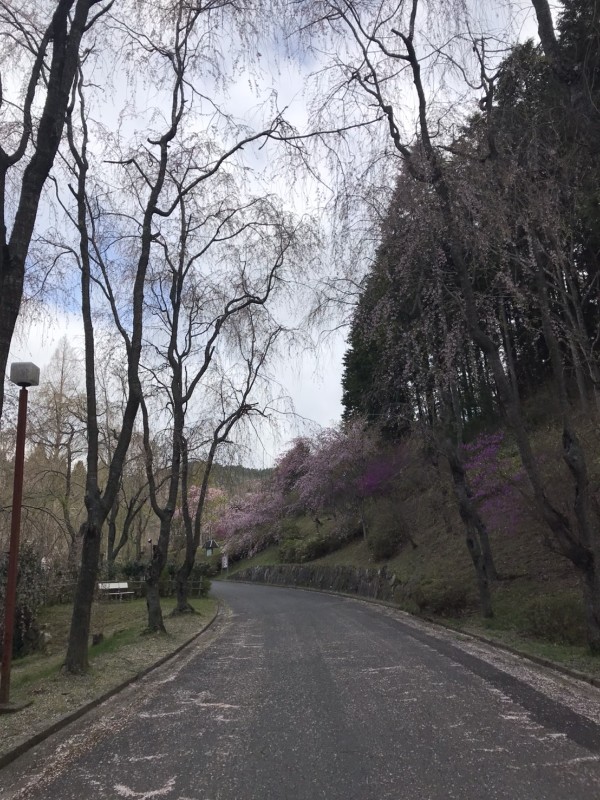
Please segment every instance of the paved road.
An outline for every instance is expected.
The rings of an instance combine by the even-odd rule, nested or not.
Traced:
[[[215,588],[231,609],[209,635],[173,664],[164,667],[0,772],[1,800],[72,800],[165,798],[169,800],[423,800],[592,800],[600,797],[600,692],[471,641],[415,622],[397,612],[356,601],[313,593],[230,583]]]

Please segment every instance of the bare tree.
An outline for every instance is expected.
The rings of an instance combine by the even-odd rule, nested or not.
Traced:
[[[77,246],[62,244],[65,257],[75,259],[80,270],[85,343],[88,441],[86,502],[87,520],[82,527],[83,548],[66,661],[67,670],[77,673],[86,669],[90,614],[98,568],[103,526],[115,508],[137,413],[144,398],[139,368],[143,347],[147,289],[159,287],[164,278],[154,264],[164,267],[167,282],[181,298],[183,274],[172,283],[168,255],[178,251],[175,243],[204,221],[187,217],[180,211],[186,203],[221,184],[231,184],[236,159],[246,147],[269,138],[281,138],[286,127],[278,115],[257,133],[232,124],[230,117],[218,109],[216,102],[196,90],[191,80],[208,58],[204,43],[211,42],[230,11],[235,19],[235,5],[220,1],[197,7],[176,1],[165,10],[161,25],[150,36],[145,29],[110,16],[110,25],[123,50],[131,51],[143,60],[161,88],[161,105],[150,116],[148,139],[128,144],[107,136],[102,175],[97,171],[98,153],[92,135],[98,126],[91,126],[87,98],[94,85],[86,77],[87,61],[82,62],[69,113],[69,154],[65,155],[74,207],[60,195],[64,211],[81,237]],[[99,402],[95,378],[96,369],[95,318],[101,297],[122,343],[126,395],[105,474],[101,479],[100,456]],[[233,296],[210,321],[218,334],[230,315],[270,294],[275,282],[278,266],[274,263],[259,291],[241,275]],[[149,587],[151,627],[162,628],[162,618],[155,590],[168,535],[159,540],[157,561],[151,565]],[[164,510],[165,521],[172,516],[179,478],[167,491],[170,497]],[[211,106],[213,118],[223,127],[215,134],[216,125],[205,127],[202,104]],[[177,477],[181,443],[175,442],[172,461]],[[179,401],[186,402],[182,381],[172,389]],[[224,201],[215,218],[226,219],[231,210]],[[179,343],[175,337],[170,351],[176,361]],[[203,254],[200,246],[191,257],[191,265]],[[152,321],[146,339],[152,342]],[[281,239],[281,258],[287,247]],[[210,220],[215,214],[214,209],[207,212]],[[174,427],[180,429],[179,416]]]
[[[79,529],[83,491],[81,463],[86,447],[83,417],[84,405],[81,382],[83,373],[81,361],[64,336],[44,373],[37,401],[30,414],[30,440],[45,453],[46,463],[42,472],[38,471],[34,482],[30,472],[30,503],[38,502],[38,506],[46,512],[48,518],[42,524],[48,531],[48,519],[59,522],[67,545],[67,568],[70,575],[77,575],[79,555]],[[59,547],[46,554],[59,563],[62,555]]]
[[[216,210],[200,216],[196,206],[182,197],[180,201],[180,235],[176,241],[162,240],[166,269],[161,269],[153,287],[154,314],[163,326],[166,340],[164,348],[155,340],[149,348],[161,359],[151,371],[153,385],[164,391],[169,415],[169,457],[164,467],[166,482],[161,505],[157,485],[147,399],[142,400],[148,483],[152,507],[160,522],[160,532],[147,573],[148,626],[150,630],[164,630],[158,590],[160,575],[166,563],[172,522],[179,491],[187,412],[197,389],[207,374],[219,345],[229,337],[238,317],[245,317],[253,308],[264,307],[274,294],[281,279],[286,258],[294,243],[295,230],[278,211],[271,201],[252,201],[240,207],[229,208],[220,204]],[[199,217],[202,223],[192,224]]]
[[[250,313],[247,317],[247,325],[243,325],[244,335],[238,337],[243,374],[225,374],[217,387],[218,412],[215,420],[211,422],[212,434],[207,451],[202,460],[202,478],[197,496],[192,503],[190,496],[189,467],[189,442],[185,437],[182,455],[181,480],[181,506],[185,537],[185,552],[184,559],[176,575],[176,594],[177,604],[173,614],[183,614],[193,612],[193,608],[188,601],[188,581],[194,566],[197,551],[202,541],[204,516],[212,469],[217,455],[224,445],[231,444],[230,436],[238,424],[254,415],[265,417],[268,413],[264,403],[252,399],[261,377],[265,379],[264,368],[281,330],[270,327],[262,337],[259,332],[259,323]]]
[[[27,256],[35,224],[42,191],[55,159],[62,137],[71,89],[76,74],[83,36],[112,5],[112,0],[102,4],[100,0],[58,0],[38,3],[32,9],[10,2],[1,2],[0,7],[0,35],[7,44],[2,66],[5,73],[0,92],[0,112],[2,121],[3,139],[0,149],[0,374],[5,374],[10,345],[22,300]],[[0,388],[0,417],[3,411],[4,381]],[[16,95],[12,98],[10,88],[13,83],[17,86]]]

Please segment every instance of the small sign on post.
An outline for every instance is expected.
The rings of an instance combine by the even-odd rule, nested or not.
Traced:
[[[214,539],[210,538],[205,544],[206,556],[209,557],[213,555],[213,551],[219,547],[218,543]]]

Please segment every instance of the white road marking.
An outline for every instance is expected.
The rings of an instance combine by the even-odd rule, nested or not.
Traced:
[[[124,785],[120,784],[115,785],[114,788],[117,793],[120,797],[130,798],[134,798],[137,800],[150,800],[150,798],[163,797],[172,792],[175,784],[175,777],[171,777],[164,786],[159,789],[151,790],[147,792],[138,792]]]
[[[152,713],[148,712],[143,712],[139,714],[139,718],[148,718],[150,719],[167,717],[172,716],[176,716],[184,713],[184,709],[179,709],[174,711]]]
[[[130,763],[133,763],[142,761],[146,761],[159,760],[167,757],[168,753],[159,753],[159,754],[135,757],[131,757],[127,759]]]
[[[371,668],[366,668],[359,671],[362,673],[375,673],[384,671],[397,670],[401,670],[406,668],[401,665],[396,665],[394,666],[385,667]]]

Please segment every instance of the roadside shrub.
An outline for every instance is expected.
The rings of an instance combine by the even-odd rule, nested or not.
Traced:
[[[392,558],[398,551],[402,542],[402,536],[400,530],[397,528],[386,527],[373,530],[368,533],[367,540],[367,545],[374,561],[378,561]]]
[[[175,582],[174,577],[177,569],[176,565],[171,562],[168,562],[163,569],[159,579],[158,588],[160,597],[172,597],[175,593]]]
[[[330,539],[332,544],[331,551],[342,548],[347,544],[352,541],[363,536],[362,526],[355,516],[348,516],[339,517],[331,528]]]
[[[207,562],[195,563],[190,574],[189,581],[189,585],[192,590],[191,595],[197,597],[206,597],[210,591],[211,585],[210,576],[214,576],[217,572],[217,565]]]
[[[584,614],[581,600],[576,596],[564,594],[539,597],[532,601],[525,613],[525,632],[529,635],[559,644],[574,645],[585,645],[587,641]]]
[[[314,560],[342,548],[357,537],[362,537],[362,528],[354,515],[344,515],[339,517],[330,525],[330,518],[325,518],[325,523],[320,520],[316,533],[303,537],[299,526],[290,519],[285,524],[286,537],[280,540],[278,554],[280,563],[303,563]]]
[[[334,549],[332,546],[333,540],[325,536],[317,535],[316,536],[305,539],[303,545],[304,545],[300,552],[301,556],[300,562],[312,561],[330,552]]]
[[[113,581],[117,579],[118,570],[118,566],[113,562],[110,563],[106,562],[102,565],[99,575],[99,580],[109,581]]]
[[[469,608],[469,595],[466,587],[453,584],[449,584],[439,581],[434,581],[429,583],[418,585],[412,593],[412,597],[420,613],[425,613],[447,617],[459,617]]]
[[[200,598],[207,597],[210,591],[211,587],[211,580],[207,576],[203,576],[199,581],[195,581],[192,583],[190,595]]]
[[[221,556],[213,556],[208,559],[195,562],[190,575],[190,579],[196,580],[203,576],[211,578],[217,575],[221,569]]]
[[[305,563],[316,559],[333,551],[338,546],[336,541],[329,537],[321,535],[317,535],[301,539],[287,539],[280,543],[279,548],[279,561],[282,563]]]
[[[302,540],[290,538],[291,539],[286,539],[279,543],[278,556],[280,563],[298,563],[297,556],[298,547],[302,545]]]
[[[125,579],[132,580],[140,580],[144,578],[145,569],[145,565],[142,561],[136,560],[130,560],[123,564],[120,569],[121,573]]]
[[[413,547],[417,546],[411,535],[410,529],[403,515],[401,504],[393,499],[383,499],[369,509],[367,517],[367,545],[374,561],[380,561],[394,557],[405,544],[410,542]]]
[[[280,521],[278,528],[278,535],[280,539],[297,539],[301,538],[301,533],[298,524],[293,519],[287,518]]]

